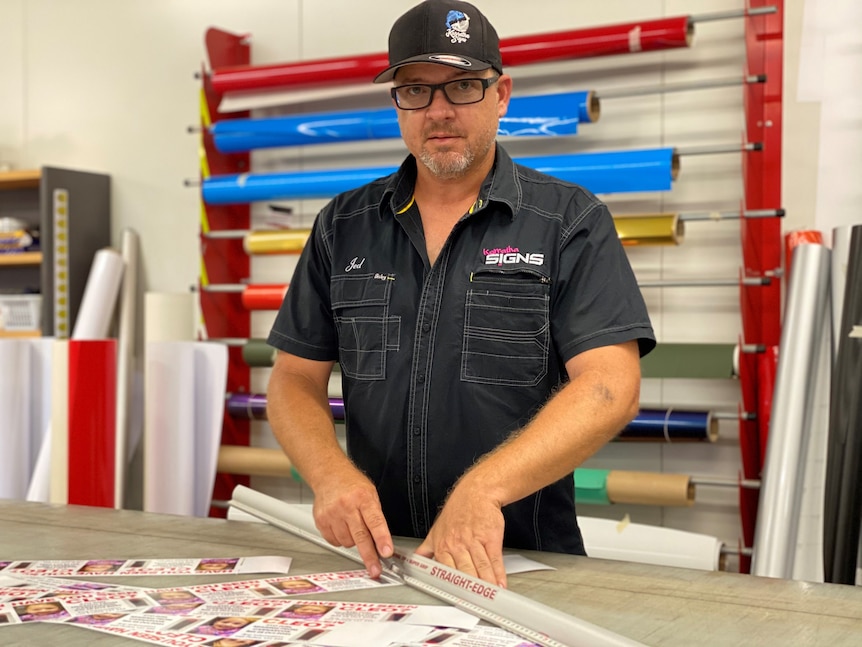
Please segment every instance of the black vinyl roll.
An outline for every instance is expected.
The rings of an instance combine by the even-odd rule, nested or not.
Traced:
[[[851,584],[855,583],[862,514],[862,418],[862,336],[850,333],[862,326],[862,225],[853,226],[850,246],[838,351],[834,368],[831,393],[824,519],[824,573],[826,582]]]

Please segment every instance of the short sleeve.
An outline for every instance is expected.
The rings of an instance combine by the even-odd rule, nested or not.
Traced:
[[[585,350],[637,340],[641,357],[655,348],[655,337],[641,292],[606,205],[593,197],[581,208],[585,196],[579,195],[573,202],[576,210],[581,212],[565,232],[561,244],[557,288],[552,309],[551,326],[562,360],[567,361]]]
[[[311,234],[300,256],[285,297],[276,317],[267,340],[268,344],[280,350],[308,359],[320,361],[336,360],[338,355],[337,335],[332,315],[330,295],[331,257],[326,224],[327,209],[318,215],[312,228]]]

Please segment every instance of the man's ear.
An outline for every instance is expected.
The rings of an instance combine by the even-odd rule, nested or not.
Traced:
[[[498,99],[497,103],[498,107],[498,117],[503,117],[507,112],[512,90],[512,78],[508,75],[504,74],[500,76],[497,82],[497,89]]]

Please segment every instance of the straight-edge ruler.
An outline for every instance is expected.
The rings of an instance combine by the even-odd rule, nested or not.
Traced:
[[[385,577],[405,584],[545,647],[644,647],[640,643],[552,608],[508,590],[458,571],[437,562],[396,547],[392,558],[383,560]],[[296,507],[239,484],[233,491],[230,505],[272,525],[361,564],[362,560],[355,549],[332,546],[318,532],[311,517]]]

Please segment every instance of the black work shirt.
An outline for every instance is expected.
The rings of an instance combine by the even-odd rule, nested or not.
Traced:
[[[417,163],[410,155],[395,174],[335,197],[318,216],[267,342],[276,348],[311,360],[338,360],[342,369],[348,454],[376,486],[392,534],[424,538],[454,483],[471,465],[531,419],[565,377],[565,362],[583,351],[638,339],[642,355],[656,345],[646,308],[606,206],[585,189],[516,164],[498,144],[495,164],[469,213],[455,225],[432,267],[428,260],[420,216],[413,199]],[[573,479],[571,475],[505,508],[505,547],[584,554],[575,513]]]

